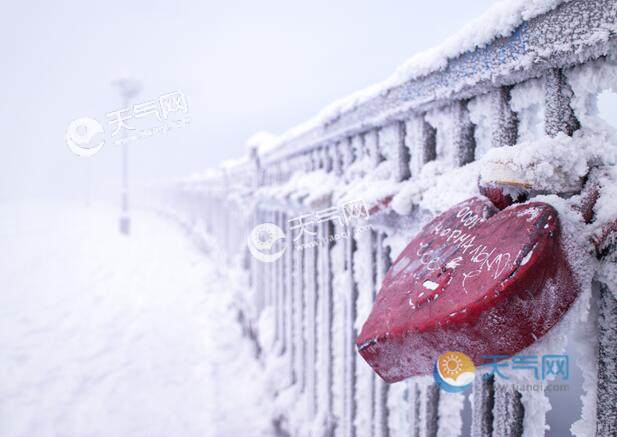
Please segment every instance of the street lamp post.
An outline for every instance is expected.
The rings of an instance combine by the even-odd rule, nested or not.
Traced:
[[[121,213],[119,221],[119,229],[122,234],[129,236],[131,224],[129,213],[128,184],[128,146],[126,141],[123,141],[121,146],[122,148],[122,160]],[[128,108],[132,98],[136,97],[139,93],[141,89],[141,82],[137,79],[128,76],[124,76],[116,79],[111,82],[112,85],[117,87],[122,98],[123,108]]]

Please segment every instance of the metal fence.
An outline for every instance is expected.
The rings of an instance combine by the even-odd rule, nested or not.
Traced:
[[[392,185],[420,177],[421,168],[431,161],[444,161],[453,169],[477,160],[480,154],[477,117],[470,117],[470,109],[478,98],[489,100],[485,127],[489,147],[513,146],[531,127],[512,106],[511,96],[514,88],[533,82],[543,89],[543,130],[551,137],[561,132],[571,135],[580,127],[570,103],[575,96],[567,81],[567,72],[588,62],[602,64],[615,49],[617,13],[617,0],[573,0],[521,24],[512,34],[449,60],[445,69],[415,78],[286,140],[279,147],[261,154],[255,149],[247,159],[169,193],[176,207],[185,211],[190,226],[201,226],[215,238],[230,258],[241,253],[250,283],[250,304],[244,308],[243,320],[253,333],[259,331],[258,322],[264,311],[270,311],[274,341],[263,353],[283,360],[282,385],[294,393],[284,410],[273,418],[281,435],[388,436],[392,435],[421,436],[449,435],[443,395],[431,381],[415,379],[389,386],[373,373],[357,354],[354,342],[368,302],[372,301],[393,258],[385,239],[402,228],[415,229],[428,218],[416,205],[407,216],[400,216],[387,207],[387,192],[371,217],[372,228],[365,233],[341,239],[333,238],[345,230],[335,219],[322,220],[311,237],[323,244],[305,245],[302,251],[288,249],[277,262],[263,263],[246,253],[246,235],[259,223],[273,223],[282,229],[288,242],[298,238],[289,221],[307,212],[334,206],[328,195],[311,195],[311,186],[296,198],[272,193],[304,174],[312,174],[318,191],[320,178],[333,177],[350,186],[359,184],[378,168],[388,168],[389,179],[377,183]],[[473,385],[471,436],[517,436],[522,434],[525,412],[517,390],[494,390],[494,380],[477,380]],[[605,382],[597,386],[597,436],[617,436],[614,362],[617,356],[612,339],[617,331],[617,303],[608,289],[615,284],[596,284],[601,289],[600,316],[609,320],[599,332],[599,376]],[[365,164],[364,174],[355,179],[349,173],[359,161]],[[445,125],[435,121],[440,117],[450,120]]]

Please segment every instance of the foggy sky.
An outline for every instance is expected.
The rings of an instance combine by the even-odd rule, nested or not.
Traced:
[[[2,128],[2,171],[0,175],[0,199],[83,197],[87,187],[106,181],[118,181],[120,168],[120,148],[108,144],[93,158],[80,158],[70,152],[63,137],[70,120],[87,116],[104,122],[105,114],[122,108],[121,99],[109,81],[123,73],[132,73],[145,84],[135,103],[151,100],[180,89],[188,99],[190,126],[130,144],[130,170],[132,179],[154,179],[191,173],[242,155],[245,139],[259,129],[279,133],[310,117],[336,99],[388,77],[409,56],[438,44],[489,7],[491,0],[467,2],[440,0],[430,2],[361,0],[294,2],[270,0],[255,2],[233,0],[224,2],[102,1],[13,2],[6,5],[0,19],[0,45],[4,60],[0,71]]]

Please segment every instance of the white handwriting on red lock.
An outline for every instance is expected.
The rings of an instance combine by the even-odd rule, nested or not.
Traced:
[[[467,293],[466,280],[478,276],[485,269],[493,274],[495,280],[510,263],[512,258],[510,252],[496,252],[496,248],[489,249],[486,245],[481,244],[474,247],[475,235],[468,234],[457,228],[444,228],[442,223],[438,223],[430,233],[445,238],[445,247],[454,247],[462,249],[462,256],[458,256],[449,260],[444,268],[454,270],[468,257],[473,264],[479,264],[477,269],[462,273],[463,278],[462,283],[463,290]],[[416,254],[420,259],[420,263],[426,266],[426,270],[433,271],[443,268],[443,261],[441,255],[433,256],[435,250],[425,250],[430,244],[422,241]],[[473,229],[476,225],[484,220],[478,215],[473,213],[468,207],[463,207],[456,215],[461,225],[469,230]],[[444,246],[439,246],[439,250],[442,254]],[[447,249],[444,253],[451,253]],[[417,297],[422,297],[423,292]],[[415,278],[419,279],[416,273]]]

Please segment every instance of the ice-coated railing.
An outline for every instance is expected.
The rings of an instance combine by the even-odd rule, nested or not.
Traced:
[[[281,435],[391,436],[456,436],[464,424],[451,413],[464,408],[462,400],[442,393],[429,378],[414,378],[389,386],[376,376],[356,353],[355,339],[389,266],[402,244],[431,216],[458,200],[456,196],[477,191],[475,180],[481,170],[481,158],[492,148],[511,147],[523,142],[534,147],[552,147],[551,140],[587,127],[582,117],[586,98],[601,91],[585,82],[585,75],[598,71],[613,71],[617,26],[617,0],[574,0],[555,3],[555,8],[522,22],[509,34],[448,59],[444,68],[414,76],[344,106],[287,134],[268,147],[254,147],[248,157],[172,188],[167,194],[188,225],[213,235],[231,260],[239,255],[248,275],[249,290],[242,320],[259,341],[263,360],[278,373],[272,421]],[[596,277],[594,284],[599,314],[598,346],[596,390],[587,402],[577,431],[580,435],[617,436],[617,383],[615,378],[617,318],[614,284]],[[470,430],[472,436],[544,435],[544,411],[525,411],[522,394],[512,387],[496,391],[494,378],[474,382]],[[312,230],[316,235],[300,235],[290,222],[306,213],[324,210],[359,198],[371,207],[370,230],[347,238],[334,238],[346,229],[332,217],[320,220]],[[286,242],[322,241],[317,245],[305,244],[303,250],[288,249],[276,262],[263,262],[250,255],[246,248],[247,235],[257,224],[274,223],[284,232]],[[542,193],[572,196],[583,187],[565,190],[558,184]]]

